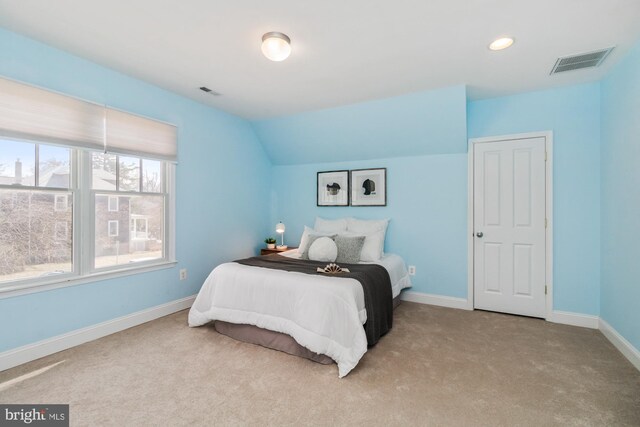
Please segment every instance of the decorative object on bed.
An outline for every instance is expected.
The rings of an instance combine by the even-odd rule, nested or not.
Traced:
[[[340,266],[334,263],[329,264],[323,268],[319,267],[317,268],[317,272],[325,273],[330,274],[338,274],[343,272],[347,273],[350,272],[349,269],[340,267]]]
[[[315,261],[328,262],[333,262],[336,260],[338,253],[338,249],[336,244],[332,237],[318,237],[310,246],[308,252],[308,256],[309,260]]]
[[[344,170],[342,171],[333,171],[317,172],[317,206],[349,206],[349,170]]]
[[[284,245],[284,238],[285,226],[281,221],[276,225],[276,229],[275,231],[282,236],[281,239],[281,245],[278,246],[277,249],[282,250],[288,249],[286,245]]]
[[[386,206],[386,168],[379,168],[375,169],[365,169],[351,170],[350,175],[351,199],[351,206]]]
[[[267,244],[267,249],[274,249],[275,247],[276,242],[275,238],[271,237],[269,237],[265,239],[265,243]]]

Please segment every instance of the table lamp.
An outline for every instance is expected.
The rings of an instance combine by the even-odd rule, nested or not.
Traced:
[[[284,239],[285,225],[281,222],[279,222],[276,226],[276,230],[275,230],[277,233],[282,235],[281,240],[281,245],[277,246],[277,249],[282,250],[287,249],[287,247],[284,243]]]

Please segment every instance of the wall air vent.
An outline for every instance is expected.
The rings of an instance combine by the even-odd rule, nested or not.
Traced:
[[[221,94],[207,87],[203,86],[199,88],[199,89],[208,94],[215,96],[220,96]]]
[[[554,74],[562,72],[586,68],[596,67],[599,66],[613,49],[613,47],[591,52],[558,58],[550,74]]]

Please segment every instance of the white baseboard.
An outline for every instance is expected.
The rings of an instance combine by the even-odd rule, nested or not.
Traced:
[[[636,348],[611,326],[607,322],[600,318],[599,321],[599,329],[605,336],[638,370],[640,370],[640,351]]]
[[[190,307],[194,301],[196,296],[194,295],[140,311],[70,332],[0,353],[0,371],[8,369],[78,345],[127,329]]]
[[[468,310],[468,304],[467,299],[438,295],[424,293],[412,291],[403,291],[400,295],[401,300],[406,301],[452,308]]]
[[[589,315],[570,312],[558,311],[553,310],[551,314],[546,320],[551,322],[594,329],[598,329],[599,325],[598,321],[600,317],[593,315]]]

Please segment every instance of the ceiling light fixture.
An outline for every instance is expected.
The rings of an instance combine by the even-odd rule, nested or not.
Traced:
[[[510,37],[503,37],[495,40],[489,45],[489,49],[495,51],[501,50],[505,49],[509,47],[514,43],[514,39]]]
[[[291,39],[286,35],[279,32],[268,32],[262,36],[262,44],[261,49],[263,54],[269,59],[277,62],[282,61],[289,57],[291,50]]]

